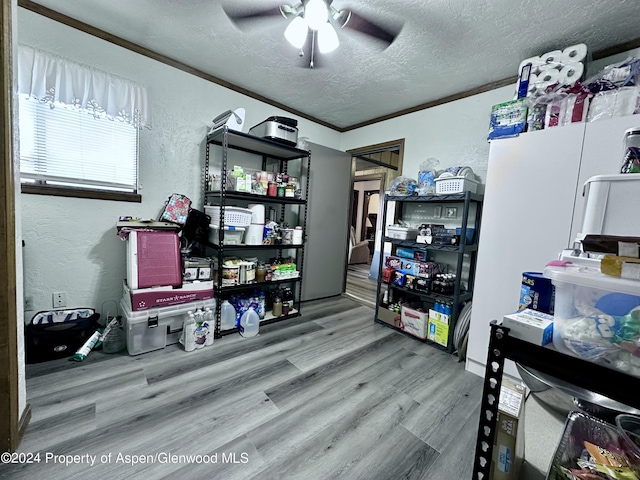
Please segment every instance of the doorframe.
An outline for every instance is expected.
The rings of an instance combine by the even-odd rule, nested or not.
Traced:
[[[4,194],[0,203],[0,215],[3,221],[0,229],[0,411],[8,421],[0,422],[0,451],[15,451],[18,447],[21,435],[28,422],[30,409],[26,409],[21,420],[19,409],[18,335],[17,323],[16,250],[16,221],[15,184],[16,173],[14,159],[14,117],[13,113],[14,99],[14,89],[13,68],[14,60],[13,49],[14,45],[13,16],[17,10],[16,0],[1,3],[0,12],[1,37],[0,56],[2,72],[1,78],[2,90],[0,130],[0,148],[2,152],[2,160],[0,164],[0,176]]]
[[[387,184],[391,178],[389,174],[390,171],[397,171],[396,177],[402,173],[405,139],[401,138],[364,147],[346,150],[347,153],[351,154],[351,169],[350,192],[354,191],[354,184],[356,180],[356,160],[357,156],[392,150],[396,146],[398,151],[398,161],[397,170],[388,165],[368,159],[360,158],[370,162],[378,167],[382,167],[386,170],[369,175],[358,176],[357,181],[380,179],[379,213],[384,207],[384,197]],[[348,259],[350,244],[349,236],[347,236],[346,247],[346,259],[344,267],[342,287],[343,296],[346,291],[348,267]],[[376,245],[380,240],[377,233],[382,231],[382,214],[377,214],[376,235],[374,243],[374,256],[376,251]],[[353,202],[350,202],[347,228],[350,228],[353,215]],[[351,192],[349,198],[353,198]]]

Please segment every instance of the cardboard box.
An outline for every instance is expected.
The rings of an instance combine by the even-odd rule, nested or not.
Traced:
[[[448,346],[450,316],[436,311],[430,308],[429,313],[429,327],[428,339],[445,347]]]
[[[399,328],[401,323],[401,314],[390,310],[386,308],[379,307],[377,316],[380,321]]]
[[[514,384],[505,378],[502,383],[499,400],[495,439],[494,440],[492,461],[489,478],[493,480],[516,480],[524,457],[524,418],[525,390],[524,386]]]
[[[504,316],[502,325],[510,329],[510,334],[516,338],[532,343],[543,346],[552,342],[553,336],[553,328],[554,316],[530,309],[526,309]]]
[[[403,305],[401,311],[401,317],[402,323],[400,328],[404,331],[419,338],[423,339],[427,339],[428,317],[428,313],[419,311]]]
[[[136,311],[147,310],[156,307],[163,307],[182,304],[200,300],[206,300],[214,297],[214,281],[199,281],[191,283],[184,283],[181,288],[163,287],[157,287],[142,289],[131,289],[124,279],[123,286],[123,301],[131,311],[138,312]]]

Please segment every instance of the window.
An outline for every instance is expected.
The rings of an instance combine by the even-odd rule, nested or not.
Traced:
[[[146,87],[131,81],[50,53],[20,45],[18,60],[20,163],[22,192],[31,193],[140,201],[138,193],[138,147],[139,129],[151,127]]]
[[[69,187],[133,193],[137,193],[138,130],[130,124],[104,118],[96,118],[79,109],[62,107],[50,108],[49,104],[21,95],[19,102],[20,144],[20,162],[21,180],[23,184],[46,186]]]

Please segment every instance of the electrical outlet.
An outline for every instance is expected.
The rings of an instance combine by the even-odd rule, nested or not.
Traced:
[[[56,308],[61,308],[66,306],[66,292],[53,292],[52,297],[53,295],[53,307]]]

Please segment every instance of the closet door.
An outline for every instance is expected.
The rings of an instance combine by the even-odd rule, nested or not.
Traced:
[[[348,237],[349,205],[352,200],[351,181],[351,155],[341,151],[310,143],[311,157],[310,191],[308,205],[307,238],[304,261],[302,295],[303,301],[338,295],[343,292],[343,274],[345,266]]]
[[[575,124],[541,131],[525,133],[516,138],[495,140],[491,142],[483,207],[467,359],[467,369],[484,376],[490,330],[488,323],[518,309],[522,271],[542,271],[547,262],[557,257],[561,250],[567,248],[571,242],[570,234],[585,125]]]

